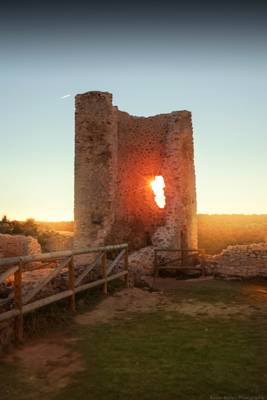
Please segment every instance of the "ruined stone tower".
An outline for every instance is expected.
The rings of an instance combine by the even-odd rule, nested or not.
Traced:
[[[165,247],[197,248],[196,199],[191,112],[181,111],[145,118],[132,116],[112,105],[112,94],[103,92],[89,92],[76,96],[75,131],[75,248],[128,242],[130,249],[138,249],[151,245]],[[155,176],[162,176],[165,184],[164,192],[166,203],[165,208],[160,208],[155,201],[151,183]]]

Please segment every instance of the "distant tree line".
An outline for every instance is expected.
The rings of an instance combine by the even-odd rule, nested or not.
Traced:
[[[31,236],[37,239],[41,246],[44,252],[46,248],[46,243],[49,237],[55,233],[50,230],[44,229],[32,218],[28,219],[25,221],[10,220],[4,215],[0,221],[0,234],[20,235]]]
[[[38,226],[35,221],[34,219],[28,219],[25,221],[10,220],[6,217],[8,216],[3,216],[1,221],[0,222],[0,233],[5,234],[17,235],[18,234],[24,234],[22,235],[37,237],[38,235]]]

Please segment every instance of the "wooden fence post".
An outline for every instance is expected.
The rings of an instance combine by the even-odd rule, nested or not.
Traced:
[[[102,274],[104,280],[105,278],[105,282],[103,288],[103,292],[106,296],[108,294],[108,290],[107,275],[107,256],[105,251],[102,256],[101,260]]]
[[[72,295],[70,296],[69,307],[70,310],[73,314],[76,310],[75,293],[75,282],[74,265],[74,261],[73,256],[72,256],[68,265],[68,278],[69,288],[72,292]]]
[[[128,272],[125,276],[125,281],[126,287],[129,287],[129,270],[128,255],[128,246],[125,250],[124,261],[124,267],[125,271],[127,271]]]
[[[15,321],[15,340],[17,344],[23,341],[23,323],[22,302],[22,270],[23,264],[21,260],[20,260],[19,264],[18,269],[14,274],[14,294],[15,306],[18,311],[19,311],[19,315],[16,316]]]

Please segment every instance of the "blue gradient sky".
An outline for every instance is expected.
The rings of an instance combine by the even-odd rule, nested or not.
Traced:
[[[77,2],[72,6],[52,8],[47,2],[45,8],[41,9],[26,1],[28,7],[6,7],[0,17],[1,72],[0,77],[0,138],[1,142],[0,165],[0,213],[16,219],[31,217],[41,220],[73,219],[74,100],[75,94],[91,90],[112,91],[114,104],[132,114],[145,116],[184,109],[192,110],[194,127],[198,201],[198,213],[267,213],[267,160],[267,124],[266,120],[267,90],[267,46],[266,7],[256,1],[251,8],[243,2],[211,7],[211,3],[191,3],[189,7],[151,1],[146,7],[134,3],[135,7],[116,3],[109,7],[98,5],[93,9],[88,6],[79,7]],[[72,95],[61,100],[66,93]]]

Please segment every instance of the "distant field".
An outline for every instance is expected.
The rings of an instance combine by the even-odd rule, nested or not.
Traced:
[[[205,249],[207,253],[216,254],[229,245],[240,244],[245,244],[261,242],[267,240],[267,215],[214,215],[198,214],[198,226],[199,248]]]
[[[74,228],[74,222],[72,221],[51,222],[40,221],[35,222],[43,229],[46,230],[60,231],[69,232],[73,232]]]
[[[257,242],[261,242],[267,240],[267,214],[263,215],[216,215],[198,214],[198,221],[199,243],[199,248],[203,249],[210,254],[216,254],[229,245],[236,244],[244,244]],[[37,222],[42,228],[59,232],[64,231],[73,232],[74,225],[74,221],[66,221],[62,222]]]

